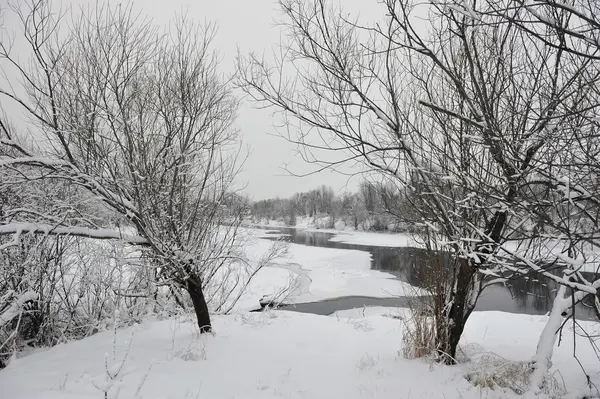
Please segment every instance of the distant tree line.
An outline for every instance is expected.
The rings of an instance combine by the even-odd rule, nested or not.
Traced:
[[[419,226],[409,193],[387,185],[365,181],[360,184],[356,193],[346,192],[338,194],[330,187],[323,185],[310,191],[297,193],[288,198],[275,198],[257,201],[251,205],[251,216],[254,223],[273,221],[283,222],[286,226],[294,226],[299,222],[299,218],[303,218],[316,227],[321,228],[342,228],[349,227],[359,230],[386,231],[413,231]]]

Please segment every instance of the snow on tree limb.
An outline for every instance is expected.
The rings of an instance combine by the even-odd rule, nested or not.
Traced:
[[[79,171],[75,165],[67,161],[45,157],[30,156],[16,158],[4,157],[0,157],[0,167],[16,166],[21,165],[37,167],[54,170],[62,171],[64,174],[63,178],[70,180],[79,185],[86,187],[93,192],[99,195],[113,206],[123,207],[129,215],[133,215],[137,214],[137,210],[129,199],[112,191],[104,185],[100,183],[93,177]]]
[[[18,296],[0,315],[0,327],[4,326],[7,323],[19,315],[24,304],[29,301],[36,300],[39,296],[33,291],[26,291]]]
[[[116,239],[121,240],[128,243],[140,245],[149,245],[148,239],[138,236],[124,234],[118,231],[107,229],[94,229],[83,227],[79,227],[55,226],[47,224],[31,223],[8,223],[10,224],[0,225],[0,235],[5,235],[14,234],[19,237],[22,234],[41,234],[52,235],[73,236],[105,240]]]

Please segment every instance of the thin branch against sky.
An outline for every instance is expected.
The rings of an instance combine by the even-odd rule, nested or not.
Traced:
[[[328,169],[314,174],[316,168],[308,163],[298,152],[296,146],[279,137],[275,126],[279,124],[270,111],[257,109],[248,101],[242,101],[236,124],[246,148],[250,150],[242,172],[238,179],[238,186],[255,200],[279,196],[288,196],[299,191],[306,191],[323,184],[332,186],[338,192],[355,190],[361,177],[352,178],[352,174],[364,172],[349,164],[344,168],[337,168],[341,173]],[[269,59],[284,35],[277,21],[281,19],[281,13],[277,2],[273,0],[236,1],[220,2],[205,0],[191,2],[183,0],[162,1],[148,0],[133,1],[133,6],[143,17],[152,18],[155,23],[166,26],[175,15],[185,13],[186,17],[202,22],[215,22],[217,30],[214,44],[221,60],[220,69],[224,75],[229,76],[235,69],[235,59],[238,53],[246,54],[252,51]],[[358,10],[365,21],[373,21],[380,13],[378,7],[367,7],[360,0],[344,1],[343,8],[354,16]],[[91,7],[93,3],[86,0],[62,0],[53,3],[56,13],[69,13],[76,9]],[[4,18],[4,35],[14,35],[19,21]],[[13,51],[26,51],[24,46],[20,46],[18,37]],[[2,106],[9,112],[13,113],[13,106],[2,101]],[[13,0],[1,0],[2,8]]]

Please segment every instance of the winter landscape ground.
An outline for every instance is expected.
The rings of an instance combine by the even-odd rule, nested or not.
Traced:
[[[0,399],[383,398],[539,398],[600,399],[600,92],[600,1],[581,0],[251,0],[224,1],[0,0]],[[299,234],[297,228],[325,231]]]
[[[103,398],[106,391],[109,398],[179,399],[184,398],[491,398],[517,397],[515,393],[497,386],[487,387],[474,386],[465,376],[490,383],[491,375],[502,375],[502,370],[531,359],[547,318],[494,312],[476,312],[468,322],[461,342],[460,363],[455,366],[445,366],[426,359],[406,360],[403,355],[403,331],[411,317],[408,309],[371,308],[342,311],[328,317],[275,310],[250,313],[263,295],[277,295],[292,283],[295,289],[285,300],[301,302],[345,295],[389,296],[390,292],[397,295],[409,295],[415,291],[389,274],[369,270],[369,253],[358,251],[312,248],[291,244],[288,257],[261,270],[232,314],[214,317],[214,334],[199,334],[194,318],[186,314],[164,320],[150,318],[128,328],[103,331],[86,339],[28,353],[12,360],[7,368],[0,372],[0,398],[15,399]],[[581,367],[586,368],[594,383],[600,383],[596,357],[586,338],[578,337],[574,340],[565,338],[555,351],[551,372],[560,384],[552,394],[581,399],[586,392],[586,379]],[[265,239],[254,240],[253,249],[259,252],[270,244]],[[518,388],[521,369],[509,373],[514,388]],[[584,326],[589,333],[600,333],[599,324],[588,322]],[[352,234],[353,243],[373,235]],[[394,235],[377,235],[388,242],[394,240]],[[568,326],[564,333],[574,334],[579,330]],[[573,355],[575,341],[580,365]],[[255,231],[259,237],[265,231]]]

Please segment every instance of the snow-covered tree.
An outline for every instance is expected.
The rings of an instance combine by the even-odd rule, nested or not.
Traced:
[[[240,84],[259,104],[278,108],[287,124],[281,135],[306,148],[319,168],[335,167],[341,163],[321,155],[331,151],[347,153],[347,162],[359,161],[408,192],[407,196],[428,234],[428,241],[452,255],[436,295],[440,297],[436,347],[441,360],[453,363],[460,336],[482,290],[491,284],[503,283],[509,276],[541,273],[566,287],[558,296],[572,289],[577,298],[596,294],[599,281],[589,281],[581,272],[583,264],[593,265],[592,257],[580,257],[583,242],[598,236],[598,213],[594,166],[590,163],[597,150],[598,65],[596,59],[561,50],[564,37],[557,28],[541,42],[525,29],[509,22],[530,6],[529,2],[497,2],[385,0],[379,3],[382,18],[369,26],[326,0],[280,0],[287,36],[273,66],[257,56],[242,57],[239,64]],[[557,237],[563,243],[557,253],[548,248]],[[559,267],[566,272],[557,273],[551,268]],[[585,216],[586,223],[572,222]],[[533,365],[539,370],[539,355]]]
[[[15,119],[10,120],[7,113],[0,118],[0,174],[14,176],[9,182],[13,190],[23,190],[38,181],[77,188],[68,196],[47,198],[53,205],[43,212],[29,206],[4,209],[0,235],[10,235],[15,246],[26,235],[61,235],[117,240],[142,248],[154,271],[154,287],[169,286],[175,293],[182,289],[189,294],[201,332],[211,331],[209,305],[214,295],[235,296],[257,269],[245,270],[248,263],[242,247],[238,228],[245,213],[245,207],[232,207],[234,193],[232,182],[239,168],[238,132],[233,128],[238,102],[218,69],[218,60],[210,45],[215,33],[214,25],[200,26],[180,17],[164,30],[133,12],[132,6],[98,6],[76,13],[69,23],[53,13],[49,1],[31,0],[5,10],[6,16],[21,21],[21,40],[28,45],[31,58],[26,63],[24,55],[12,53],[10,35],[3,36],[0,45],[0,63],[6,78],[0,87],[2,105],[11,107]],[[124,222],[120,229],[98,217],[97,209],[102,209]],[[277,252],[269,252],[256,266],[264,265]],[[27,125],[17,124],[17,117],[28,121]],[[223,300],[215,308],[225,306]]]

